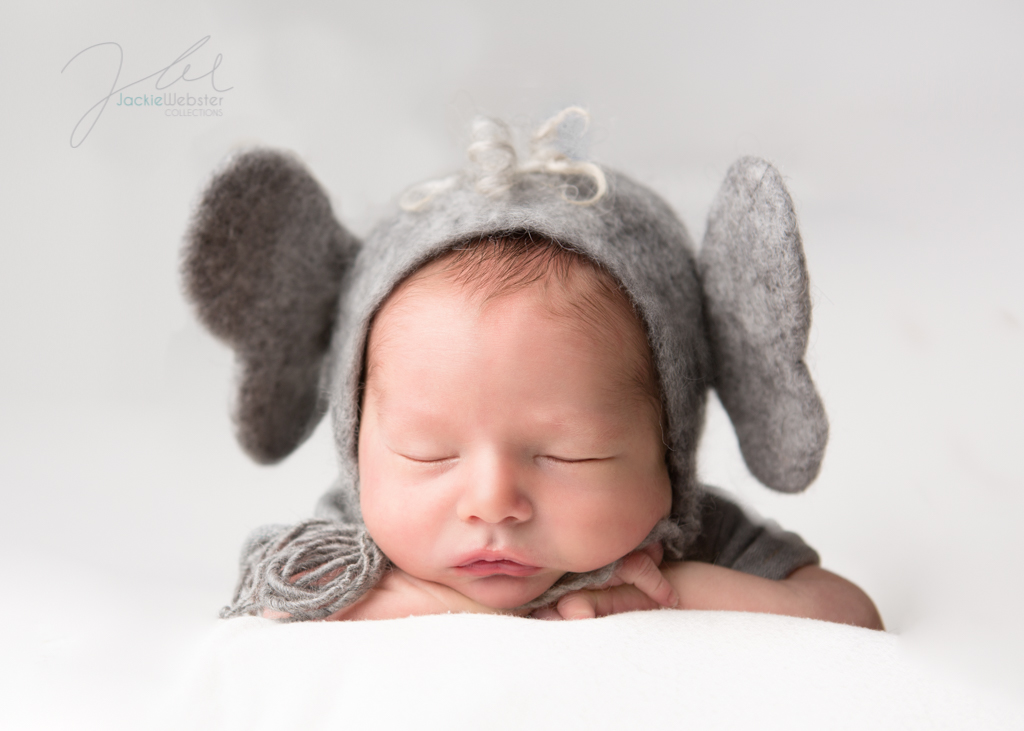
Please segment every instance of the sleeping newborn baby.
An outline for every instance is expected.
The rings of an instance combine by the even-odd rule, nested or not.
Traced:
[[[580,618],[658,606],[771,612],[881,626],[870,600],[853,585],[813,565],[800,568],[778,583],[706,563],[670,562],[658,568],[662,550],[632,553],[671,510],[672,494],[662,430],[663,416],[657,376],[644,328],[612,275],[579,255],[543,240],[504,237],[472,243],[439,257],[400,284],[373,319],[369,335],[358,444],[361,510],[368,532],[395,567],[376,589],[330,619],[382,618],[445,612],[511,610],[531,603],[568,572],[590,572],[632,554],[616,574],[618,587],[573,592],[533,615],[551,618]]]
[[[359,436],[360,499],[367,530],[390,561],[426,595],[410,600],[442,611],[460,606],[463,597],[485,608],[512,609],[534,601],[567,572],[584,573],[612,563],[633,551],[671,510],[671,491],[662,436],[659,392],[647,338],[629,303],[609,274],[576,254],[545,242],[499,238],[456,249],[419,270],[397,288],[374,319],[369,336]],[[372,595],[342,616],[388,613],[384,598]],[[659,600],[675,605],[670,586],[662,579],[651,588]],[[647,577],[661,578],[653,564]]]
[[[490,122],[478,127],[467,170],[413,190],[397,213],[360,242],[338,224],[320,187],[294,158],[263,150],[242,155],[211,183],[193,223],[185,265],[187,288],[205,323],[237,350],[243,372],[236,415],[241,443],[260,462],[281,460],[308,436],[328,406],[332,411],[341,475],[311,521],[256,530],[243,552],[241,579],[226,617],[254,614],[283,619],[373,619],[448,612],[501,612],[551,619],[575,619],[660,607],[771,612],[882,628],[875,606],[858,587],[818,566],[818,555],[794,534],[753,520],[726,496],[697,482],[695,461],[707,390],[715,387],[735,426],[748,467],[765,485],[792,493],[816,477],[828,431],[823,409],[802,360],[810,316],[805,266],[791,204],[777,173],[765,162],[747,157],[732,168],[713,208],[698,262],[683,226],[659,197],[621,174],[561,155],[551,144],[569,109],[540,128],[530,158],[520,165],[503,125]]]

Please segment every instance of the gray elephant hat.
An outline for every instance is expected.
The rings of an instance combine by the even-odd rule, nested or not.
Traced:
[[[262,464],[281,461],[309,436],[329,407],[332,413],[340,470],[339,480],[318,505],[318,517],[292,526],[268,526],[255,531],[242,554],[242,571],[234,602],[221,616],[238,616],[270,607],[299,619],[320,619],[354,602],[377,583],[388,563],[363,526],[358,506],[357,438],[360,379],[370,319],[396,285],[427,262],[458,245],[498,236],[538,236],[591,258],[619,279],[647,330],[662,390],[673,495],[672,513],[644,542],[662,541],[668,558],[681,559],[700,530],[695,460],[708,388],[714,386],[734,425],[746,465],[763,484],[785,493],[803,490],[818,474],[829,430],[823,408],[803,360],[811,320],[808,278],[793,206],[779,173],[763,159],[743,158],[731,167],[713,204],[699,257],[681,221],[659,196],[620,173],[566,157],[552,144],[564,117],[581,111],[570,108],[541,127],[533,141],[532,155],[520,165],[506,126],[486,119],[477,123],[467,169],[408,191],[394,211],[361,242],[335,219],[326,193],[298,159],[277,151],[253,150],[236,156],[206,189],[188,234],[183,269],[187,292],[207,327],[235,350],[240,371],[235,417],[239,441],[251,457]],[[615,564],[587,574],[568,574],[529,606],[543,606],[572,590],[608,580]]]

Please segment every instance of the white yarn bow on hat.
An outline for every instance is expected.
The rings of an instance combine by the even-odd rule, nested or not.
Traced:
[[[475,189],[483,195],[494,197],[501,195],[511,189],[520,175],[538,172],[567,176],[582,175],[592,179],[595,191],[589,198],[581,199],[566,194],[571,185],[563,186],[562,197],[568,202],[579,205],[591,205],[603,197],[608,189],[604,172],[596,164],[572,159],[555,145],[559,128],[568,117],[576,115],[584,120],[584,130],[589,123],[589,112],[579,107],[574,106],[564,109],[541,125],[531,138],[529,158],[520,166],[510,128],[502,121],[486,117],[478,117],[472,124],[473,142],[467,147],[471,166],[464,172],[415,186],[402,195],[399,204],[403,210],[416,211],[424,209],[436,195],[454,187],[462,174],[475,177]]]

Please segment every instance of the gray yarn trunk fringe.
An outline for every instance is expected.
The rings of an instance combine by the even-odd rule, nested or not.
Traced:
[[[220,611],[220,618],[228,618],[259,614],[266,608],[289,614],[287,621],[297,621],[322,619],[354,603],[379,582],[390,563],[362,526],[312,518],[292,526],[266,526],[252,535],[242,554],[240,577],[232,603]]]
[[[220,618],[229,618],[260,614],[266,608],[291,615],[281,621],[320,620],[355,603],[377,584],[391,565],[362,525],[322,519],[310,519],[290,527],[277,525],[265,526],[252,535],[242,553],[240,577],[232,603],[221,610]],[[541,595],[516,610],[533,610],[553,603],[569,592],[601,585],[610,579],[621,564],[621,560],[599,569],[584,573],[567,573]],[[674,560],[682,558],[687,532],[667,517],[658,523],[638,549],[661,540],[665,547],[665,557]]]

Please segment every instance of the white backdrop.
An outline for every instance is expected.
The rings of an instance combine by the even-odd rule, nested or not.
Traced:
[[[3,714],[58,724],[63,703],[102,710],[101,686],[115,682],[131,689],[140,709],[152,699],[229,596],[242,537],[257,524],[305,518],[334,475],[333,449],[326,422],[300,451],[274,469],[250,464],[233,441],[228,413],[233,372],[230,352],[199,328],[181,294],[177,262],[189,212],[212,170],[239,144],[264,144],[296,150],[330,191],[342,220],[360,234],[405,186],[462,165],[468,119],[481,112],[531,126],[571,103],[591,110],[588,155],[650,184],[676,207],[699,242],[706,210],[729,164],[744,153],[767,157],[783,172],[796,203],[813,284],[814,322],[808,358],[833,426],[821,478],[803,496],[775,496],[752,480],[742,463],[728,421],[714,403],[703,447],[702,475],[803,536],[822,553],[824,565],[860,583],[875,599],[890,630],[968,681],[1018,698],[1024,689],[1020,520],[1024,515],[1024,468],[1018,458],[1024,430],[1024,289],[1020,286],[1024,87],[1024,6],[1013,2],[859,2],[846,11],[820,2],[619,3],[307,3],[184,2],[171,5],[40,3],[4,7],[0,41],[4,99],[0,133],[0,548],[7,559],[2,601]],[[221,116],[167,116],[164,106],[119,107],[117,92],[100,115],[86,112],[112,90],[152,75],[208,36],[206,42],[169,69],[161,86],[186,73],[167,93],[222,96]],[[125,89],[123,95],[159,95],[155,76]]]

